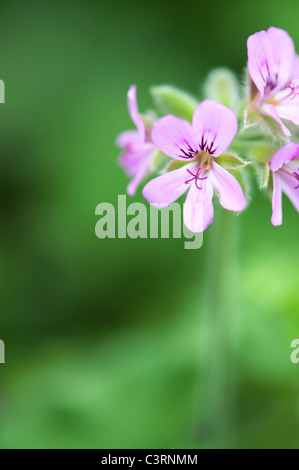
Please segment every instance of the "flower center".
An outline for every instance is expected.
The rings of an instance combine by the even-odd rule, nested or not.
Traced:
[[[294,100],[299,94],[299,85],[294,83],[293,81],[290,81],[282,90],[268,101],[269,104],[273,104],[275,106],[282,104],[285,100]]]
[[[193,177],[185,181],[185,184],[187,184],[192,181],[195,180],[195,185],[197,189],[202,190],[203,188],[202,186],[198,186],[198,181],[202,181],[207,179],[208,177],[206,176],[202,177],[201,175],[203,174],[206,169],[205,166],[199,166],[195,174],[193,173],[188,169],[187,168],[187,172]]]

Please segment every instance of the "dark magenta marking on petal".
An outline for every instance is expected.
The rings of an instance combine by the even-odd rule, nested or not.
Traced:
[[[182,154],[183,155],[178,155],[180,158],[189,159],[193,158],[198,152],[198,150],[194,150],[191,146],[190,143],[185,140],[184,141],[186,145],[186,149],[180,148],[179,149]]]
[[[278,81],[278,73],[272,74],[272,77],[271,75],[268,62],[267,59],[265,62],[261,64],[261,65],[258,69],[261,75],[262,79],[264,83],[264,94],[266,95],[273,91],[272,90],[276,88]]]
[[[204,136],[202,136],[200,146],[201,150],[212,155],[216,152],[217,148],[214,148],[214,147],[216,136],[215,136],[213,141],[212,141],[209,146],[207,139],[205,140]]]

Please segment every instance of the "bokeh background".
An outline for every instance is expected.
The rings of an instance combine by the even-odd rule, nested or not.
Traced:
[[[144,110],[153,106],[148,90],[151,85],[172,84],[199,96],[204,78],[213,66],[229,66],[241,77],[246,61],[246,39],[251,33],[275,25],[287,30],[299,48],[298,1],[262,0],[222,2],[137,0],[21,1],[2,0],[0,8],[0,77],[6,83],[6,103],[0,106],[0,186],[1,222],[0,226],[1,306],[0,337],[6,343],[6,365],[0,365],[0,448],[182,448],[214,446],[208,435],[192,433],[194,422],[201,424],[201,414],[197,412],[205,379],[198,359],[200,335],[201,298],[215,293],[205,290],[206,259],[212,243],[211,228],[205,233],[202,250],[184,250],[181,240],[119,239],[101,240],[95,237],[95,207],[102,202],[116,203],[118,194],[125,194],[127,179],[116,163],[117,150],[114,143],[117,133],[132,127],[126,108],[126,93],[130,84],[137,83],[140,108]],[[290,362],[291,340],[299,337],[298,258],[298,236],[299,218],[289,201],[284,200],[284,226],[274,229],[270,223],[271,208],[267,198],[254,189],[250,208],[238,219],[241,226],[239,283],[240,305],[240,347],[234,360],[238,362],[238,410],[235,430],[238,447],[297,448],[299,441],[299,366]],[[210,343],[211,351],[218,345],[216,335]],[[142,201],[140,190],[134,200]]]

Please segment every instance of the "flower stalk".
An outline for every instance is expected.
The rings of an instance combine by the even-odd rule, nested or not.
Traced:
[[[207,274],[204,292],[205,293],[200,326],[200,368],[195,400],[197,404],[195,431],[197,444],[202,448],[232,448],[236,446],[237,442],[238,396],[238,369],[239,325],[241,313],[239,302],[239,224],[240,218],[229,212],[217,207],[218,212],[208,244],[207,269]]]
[[[203,307],[201,311],[199,380],[197,389],[193,431],[196,446],[218,448],[233,448],[238,446],[237,420],[238,416],[238,361],[239,323],[241,316],[238,265],[239,236],[238,229],[240,218],[231,212],[241,212],[248,206],[248,197],[252,175],[256,174],[258,189],[267,191],[272,198],[272,226],[281,225],[283,221],[282,198],[283,192],[299,213],[299,57],[296,53],[293,41],[286,31],[271,26],[267,31],[261,31],[249,36],[247,43],[248,60],[245,89],[242,96],[238,80],[232,72],[222,68],[211,72],[204,88],[203,100],[199,102],[188,94],[169,86],[154,87],[150,90],[160,116],[151,113],[146,116],[139,114],[136,98],[136,87],[132,86],[128,93],[128,106],[132,120],[136,127],[136,131],[126,131],[119,136],[117,142],[122,151],[119,162],[131,179],[127,192],[133,196],[141,182],[149,178],[142,191],[143,196],[153,206],[162,208],[170,205],[184,194],[188,194],[184,206],[184,222],[187,228],[195,233],[205,231],[214,220],[214,195],[218,194],[219,200],[209,242]],[[162,161],[165,166],[161,172],[158,163]]]

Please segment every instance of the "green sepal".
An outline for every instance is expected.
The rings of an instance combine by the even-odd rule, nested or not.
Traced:
[[[268,187],[270,174],[270,165],[267,163],[258,163],[255,165],[255,169],[257,174],[258,182],[260,189],[263,189]]]
[[[267,191],[270,198],[272,198],[273,192],[273,175],[271,171],[269,177],[269,178],[267,186]]]
[[[239,84],[237,79],[233,72],[229,69],[225,68],[216,68],[210,72],[205,82],[204,89],[204,93],[206,98],[219,102],[232,109],[237,112],[240,107],[240,95]]]
[[[181,168],[187,164],[185,161],[178,160],[174,160],[174,158],[170,163],[169,162],[163,170],[163,173],[169,172],[177,170]]]
[[[228,153],[225,153],[215,159],[215,162],[222,166],[223,168],[228,169],[236,169],[241,168],[251,163],[251,162],[243,160],[240,158],[232,154]]]
[[[256,126],[261,123],[261,119],[260,115],[251,107],[249,109],[247,105],[243,113],[243,125],[241,131],[242,133],[246,130]]]
[[[263,119],[266,124],[274,134],[279,140],[285,143],[289,140],[282,131],[281,128],[280,124],[273,118],[269,116],[263,116]]]
[[[179,117],[187,120],[191,122],[195,108],[199,103],[191,96],[185,92],[179,90],[174,87],[166,85],[156,86],[151,88],[150,91],[151,94],[159,111],[163,114],[172,114]]]

